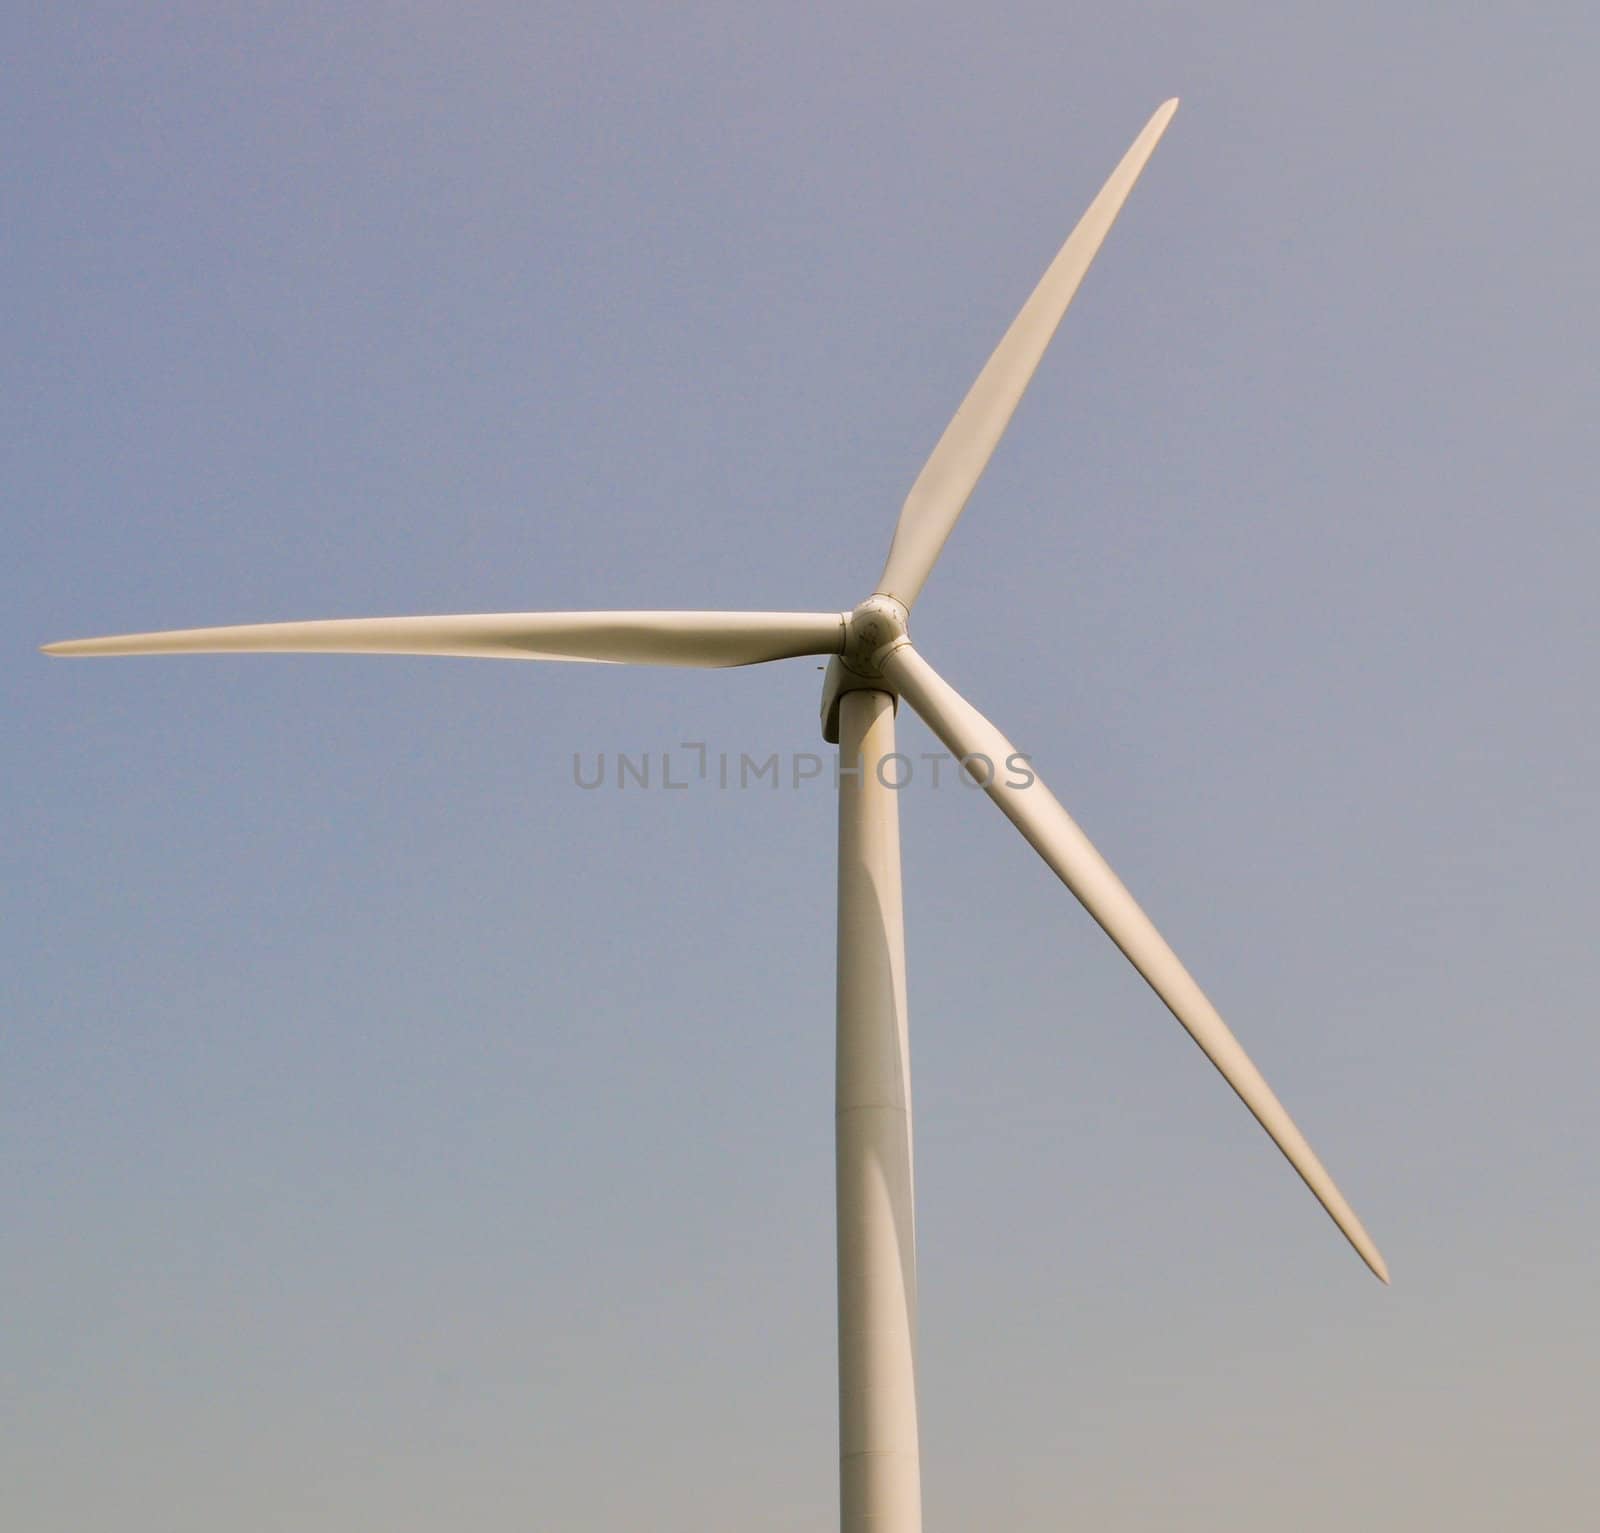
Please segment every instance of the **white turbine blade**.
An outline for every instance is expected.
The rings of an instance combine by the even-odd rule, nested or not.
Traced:
[[[921,471],[904,503],[877,591],[911,608],[993,453],[1084,275],[1176,110],[1179,102],[1172,98],[1157,110],[1111,175],[1045,273],[983,369]]]
[[[1383,1257],[1312,1149],[1207,997],[1097,850],[1036,774],[1028,787],[1005,786],[1028,775],[1006,765],[1018,755],[1012,743],[948,684],[908,643],[894,649],[880,662],[885,675],[959,761],[975,761],[975,779],[985,770],[976,758],[989,761],[987,793],[1129,959],[1245,1103],[1376,1276],[1389,1282]]]
[[[63,656],[241,652],[391,654],[551,660],[692,667],[729,667],[802,656],[838,653],[842,649],[843,617],[838,613],[640,611],[488,614],[323,620],[170,631],[58,642],[44,647],[44,653]]]

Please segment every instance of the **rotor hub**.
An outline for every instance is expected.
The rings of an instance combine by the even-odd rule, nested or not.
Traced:
[[[907,639],[908,610],[896,599],[880,594],[874,594],[855,608],[846,618],[842,661],[845,667],[859,676],[874,678],[881,676],[881,659],[888,650]]]

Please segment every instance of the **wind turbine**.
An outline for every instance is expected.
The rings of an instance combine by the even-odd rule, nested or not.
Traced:
[[[921,1520],[915,1348],[916,1291],[910,1086],[898,810],[894,774],[883,769],[894,753],[896,701],[907,701],[1118,946],[1237,1093],[1375,1275],[1388,1283],[1384,1259],[1330,1176],[1209,1000],[1100,854],[1035,772],[1009,769],[1019,755],[1010,741],[936,672],[907,636],[910,611],[1091,262],[1179,104],[1171,99],[1157,110],[1101,189],[988,361],[912,486],[899,518],[883,572],[869,596],[850,612],[565,612],[329,620],[173,631],[63,642],[44,647],[54,655],[118,655],[239,651],[415,654],[699,667],[741,666],[803,656],[830,656],[822,699],[823,737],[839,746],[836,1152],[841,1527],[847,1533],[917,1533]]]

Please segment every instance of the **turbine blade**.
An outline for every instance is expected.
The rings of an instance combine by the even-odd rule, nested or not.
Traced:
[[[1376,1246],[1285,1109],[1204,993],[1101,855],[1036,774],[1028,786],[1006,786],[1025,775],[1006,766],[1017,754],[1011,742],[934,671],[908,643],[881,659],[882,671],[958,760],[985,757],[990,764],[987,793],[1134,965],[1244,1102],[1375,1275],[1387,1284],[1388,1270]]]
[[[843,617],[838,613],[640,611],[488,614],[323,620],[170,631],[68,641],[43,646],[46,654],[69,656],[236,652],[400,654],[550,660],[693,667],[737,666],[800,656],[834,654],[842,649]]]
[[[1085,273],[1179,104],[1172,98],[1156,111],[1078,223],[982,370],[921,471],[904,503],[877,591],[911,608],[993,453]]]

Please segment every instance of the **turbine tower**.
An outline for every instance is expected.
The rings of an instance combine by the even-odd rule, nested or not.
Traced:
[[[908,1022],[897,795],[884,765],[894,753],[897,700],[913,708],[1115,943],[1226,1079],[1375,1275],[1388,1283],[1383,1257],[1317,1157],[1211,1003],[1104,859],[1034,771],[1008,771],[1014,745],[939,675],[910,641],[907,624],[916,599],[1092,260],[1178,106],[1172,99],[1157,110],[1099,192],[987,362],[917,478],[903,507],[882,574],[865,600],[847,612],[579,612],[328,620],[174,631],[57,643],[45,648],[58,656],[212,652],[325,652],[463,656],[697,667],[741,666],[803,656],[830,656],[822,701],[823,737],[839,747],[836,1145],[841,1528],[847,1533],[919,1533],[921,1508],[916,1387],[916,1278]]]

